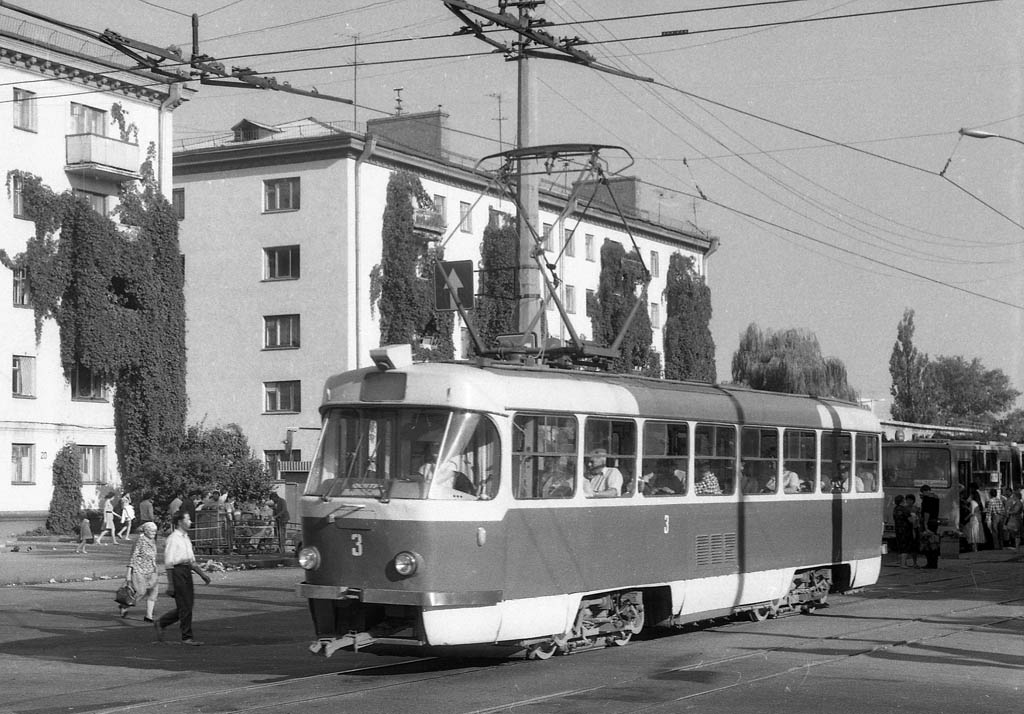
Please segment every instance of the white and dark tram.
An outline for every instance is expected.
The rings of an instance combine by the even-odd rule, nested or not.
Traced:
[[[488,644],[519,648],[536,658],[626,642],[644,627],[675,626],[743,612],[755,619],[815,608],[830,594],[874,584],[879,574],[882,521],[880,425],[869,411],[847,402],[710,385],[498,363],[414,363],[384,347],[374,356],[378,366],[332,376],[325,385],[320,442],[301,503],[304,581],[296,586],[298,595],[307,598],[317,637],[310,650],[330,655],[342,647],[433,648]],[[588,478],[590,467],[618,472],[606,497],[595,497]]]

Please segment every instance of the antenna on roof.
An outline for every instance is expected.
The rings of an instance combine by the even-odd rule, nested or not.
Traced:
[[[395,93],[395,115],[402,115],[402,102],[401,93],[404,89],[404,87],[397,87],[393,90]]]

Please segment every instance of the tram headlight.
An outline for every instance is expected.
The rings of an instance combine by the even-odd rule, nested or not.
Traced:
[[[313,547],[303,547],[299,552],[297,557],[300,567],[307,570],[313,570],[318,568],[321,563],[321,557],[317,548]]]
[[[421,560],[420,556],[415,553],[407,551],[404,551],[397,554],[393,561],[396,572],[400,575],[406,577],[410,576],[416,573],[419,569]]]

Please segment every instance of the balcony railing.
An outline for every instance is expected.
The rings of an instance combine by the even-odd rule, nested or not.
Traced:
[[[139,145],[95,134],[74,134],[66,136],[66,150],[67,164],[65,168],[67,172],[104,180],[119,182],[139,178]]]
[[[431,209],[418,208],[414,210],[413,217],[414,229],[431,233],[443,234],[447,229],[447,224],[445,216],[441,212]]]

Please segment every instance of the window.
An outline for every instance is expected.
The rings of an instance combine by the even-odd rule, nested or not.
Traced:
[[[265,338],[264,347],[268,349],[275,349],[298,348],[300,344],[300,315],[280,315],[278,316],[264,316],[265,325],[264,334]]]
[[[29,297],[27,268],[14,268],[12,278],[12,301],[14,306],[21,307],[25,307],[29,306]]]
[[[106,388],[102,381],[88,368],[78,365],[72,371],[70,376],[72,395],[72,399],[77,400],[106,400]]]
[[[698,495],[720,496],[734,493],[736,469],[736,430],[734,426],[698,423],[694,433],[695,470],[694,492]]]
[[[268,248],[264,250],[265,258],[265,280],[281,280],[298,279],[300,275],[300,250],[298,245]]]
[[[35,364],[36,358],[32,356],[14,355],[12,359],[12,394],[19,397],[31,397],[35,396]]]
[[[686,422],[676,423],[647,421],[644,426],[643,438],[644,454],[641,482],[644,496],[659,496],[685,494],[688,486],[689,441],[689,426]]]
[[[551,235],[553,227],[551,224],[545,223],[542,227],[542,244],[543,250],[550,252],[552,250],[551,245]]]
[[[637,445],[636,426],[633,421],[589,418],[586,423],[584,446],[584,452],[588,457],[588,461],[594,458],[596,452],[604,451],[605,468],[618,469],[622,478],[621,495],[626,496],[634,493],[636,470],[636,449]],[[592,490],[591,479],[582,485],[585,493]]]
[[[586,289],[585,295],[586,301],[585,308],[587,316],[591,316],[590,310],[592,305],[596,300],[596,295],[595,290],[591,289]]]
[[[101,136],[106,136],[106,112],[77,103],[71,103],[71,134],[93,134]]]
[[[442,216],[446,218],[446,196],[434,194],[433,199],[434,210]]]
[[[264,191],[265,199],[264,212],[294,211],[300,209],[300,181],[298,177],[279,179],[264,181]]]
[[[576,466],[577,423],[573,416],[517,414],[514,420],[513,437],[513,494],[516,499],[551,499],[570,498],[575,494]]]
[[[267,467],[275,474],[277,465],[283,462],[298,462],[302,460],[302,454],[300,449],[293,449],[289,451],[283,449],[281,450],[264,450],[264,457]]]
[[[817,446],[817,439],[815,431],[787,430],[784,435],[783,490],[787,493],[810,493],[814,491],[814,485],[816,478]]]
[[[585,234],[585,259],[591,262],[595,262],[595,244],[594,235],[590,234]]]
[[[185,219],[185,188],[176,188],[172,190],[172,206],[175,216],[179,220]]]
[[[650,265],[649,269],[652,277],[659,277],[659,254],[655,251],[650,251]]]
[[[834,432],[822,433],[821,442],[821,491],[826,492],[840,492],[849,491],[849,476],[851,464],[852,448],[852,439],[850,433]]]
[[[107,471],[106,446],[98,446],[78,445],[77,449],[79,458],[79,467],[82,483],[105,483]]]
[[[744,494],[760,494],[777,493],[779,444],[778,433],[775,428],[759,427],[743,427],[741,433],[741,489]]]
[[[570,230],[565,230],[563,233],[563,252],[568,257],[575,257],[575,249],[574,232]]]
[[[84,199],[95,212],[103,216],[107,215],[107,195],[76,189],[73,192],[76,197]]]
[[[11,180],[11,194],[13,206],[13,216],[17,218],[29,218],[25,213],[25,209],[23,195],[23,182],[21,177],[12,173]]]
[[[650,303],[650,318],[651,328],[656,329],[660,329],[660,305],[657,303]]]
[[[460,230],[463,232],[468,233],[472,232],[472,221],[471,204],[466,202],[460,202]]]
[[[35,482],[34,475],[34,445],[30,444],[12,444],[12,476],[11,480],[12,484],[32,484]]]
[[[36,94],[32,92],[14,87],[13,93],[14,115],[14,127],[29,131],[37,131],[37,113]]]
[[[576,310],[576,296],[575,287],[571,285],[565,285],[564,291],[564,300],[566,312],[569,314],[575,314]]]
[[[292,381],[264,382],[265,403],[264,412],[301,412],[301,381]]]
[[[856,476],[854,480],[855,490],[859,492],[877,492],[879,481],[879,455],[880,445],[878,436],[869,434],[858,434],[855,441],[856,449]]]

